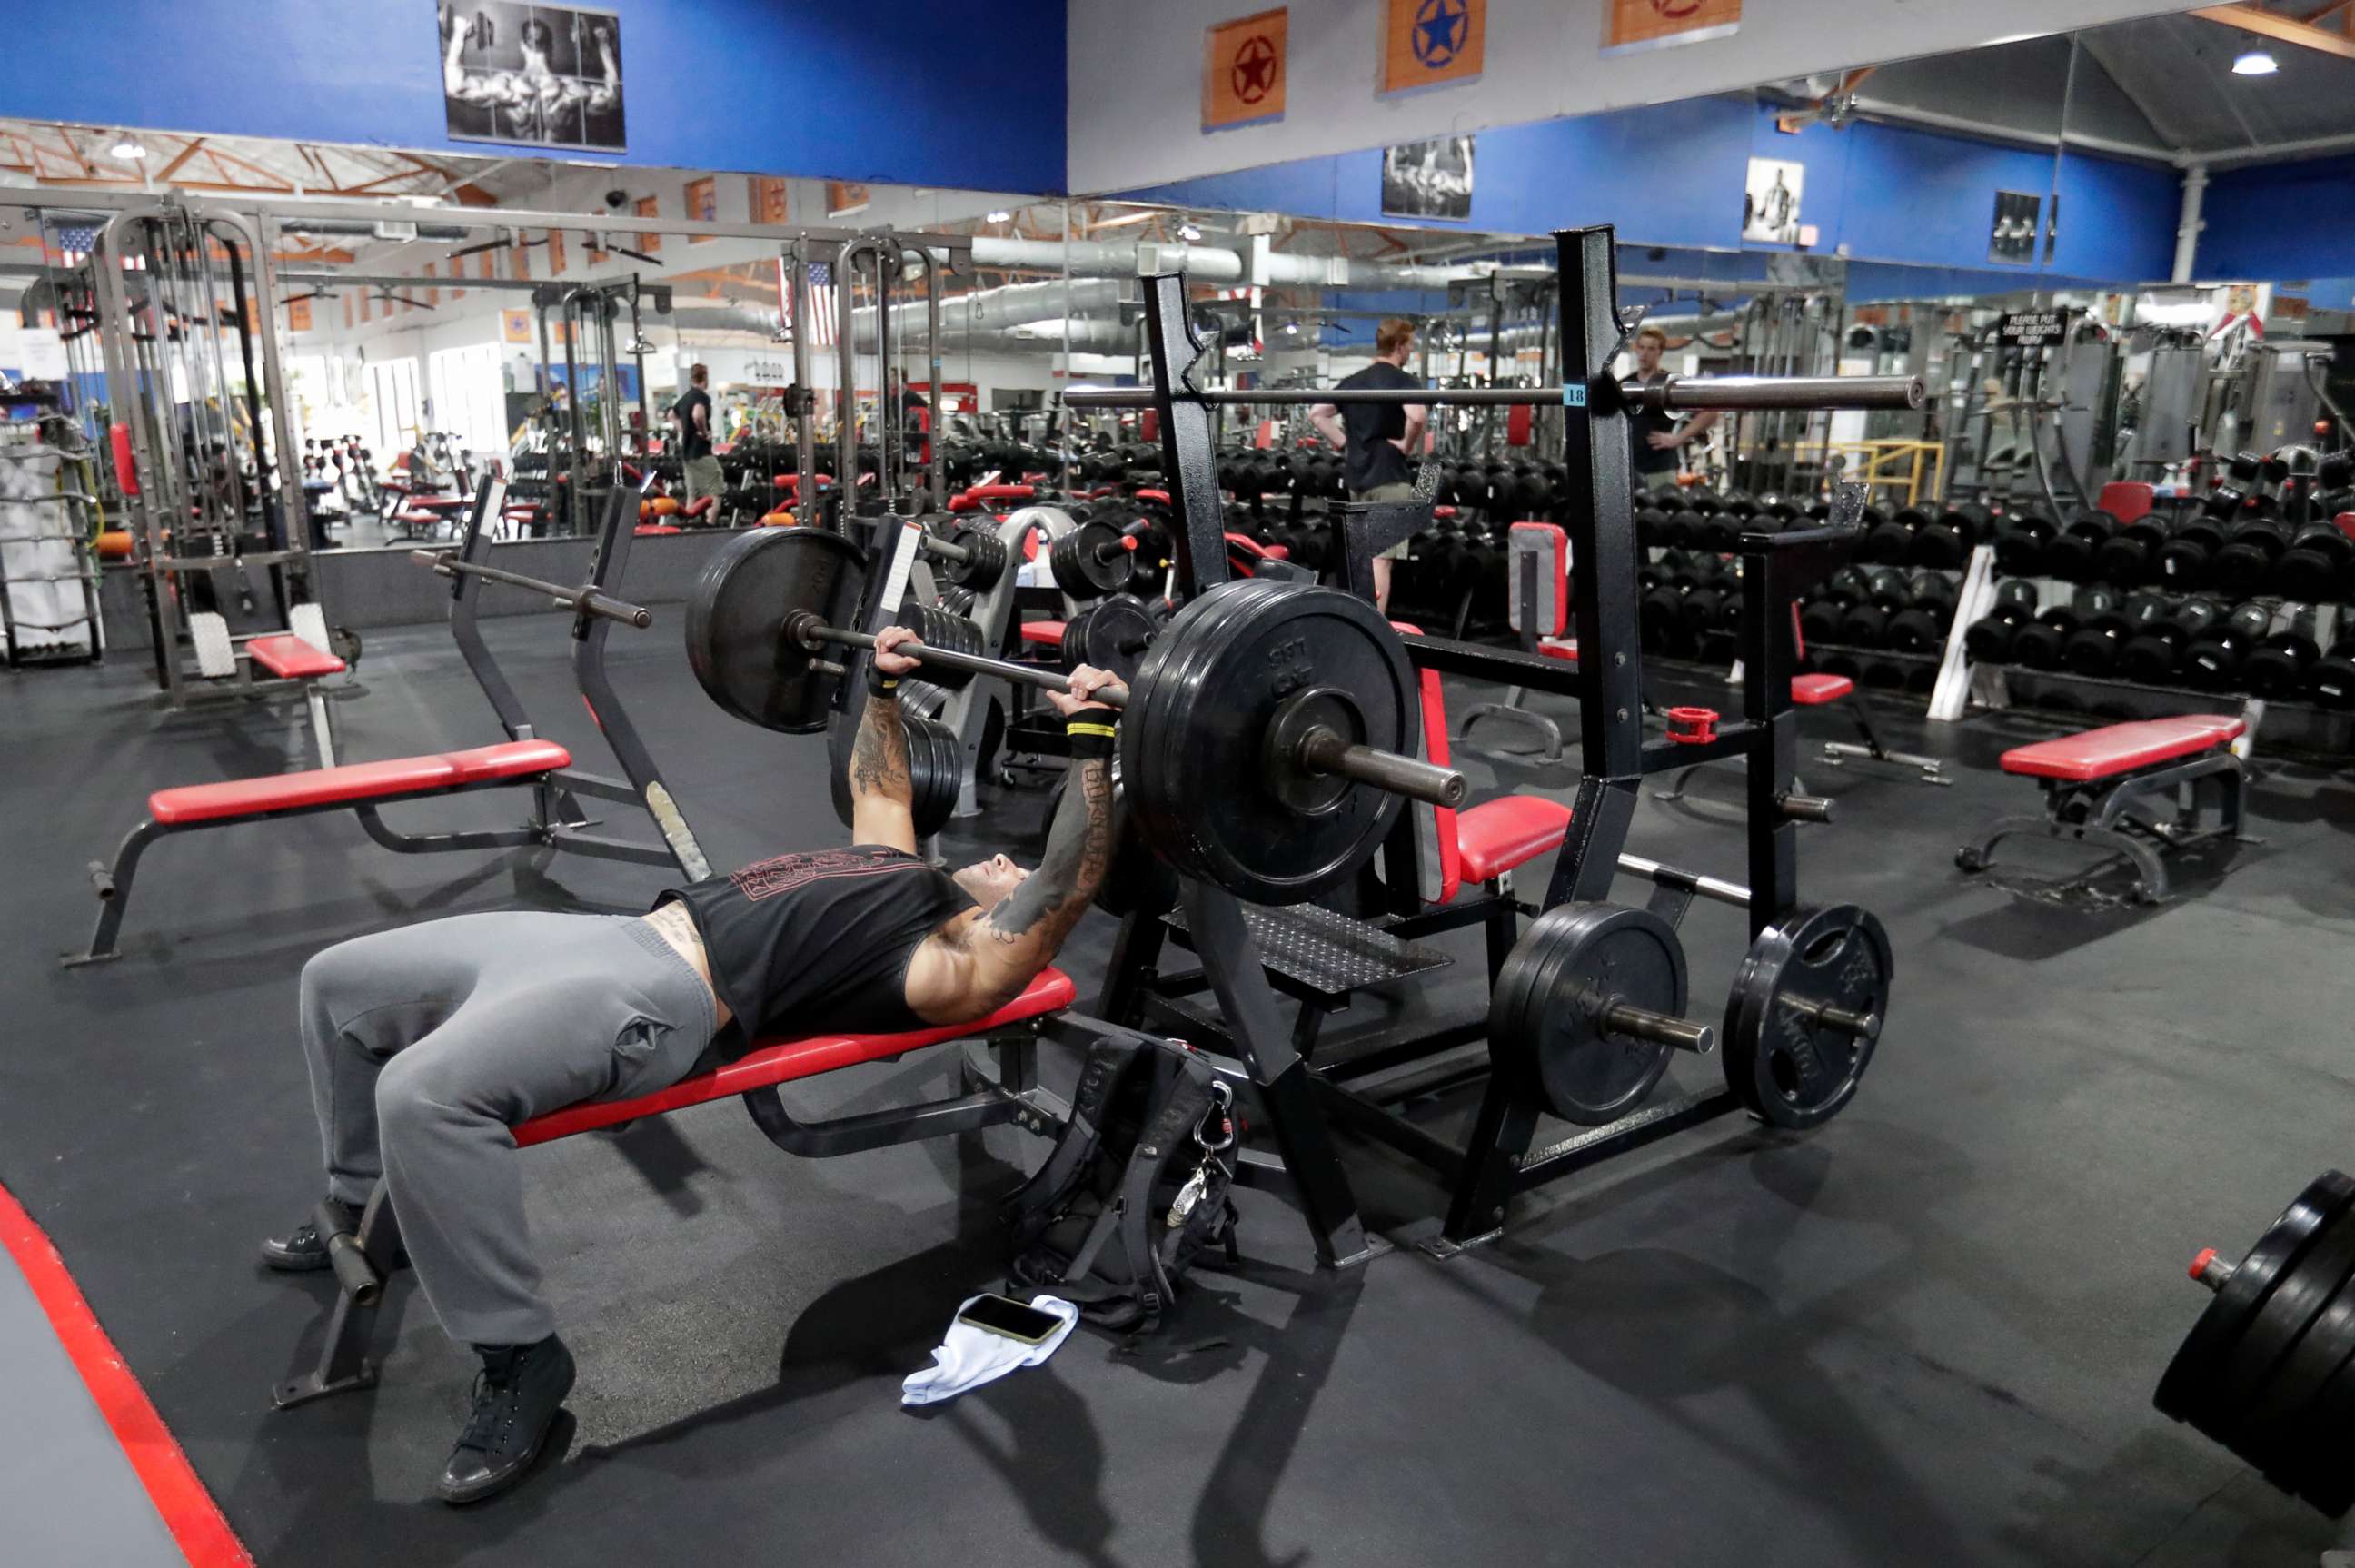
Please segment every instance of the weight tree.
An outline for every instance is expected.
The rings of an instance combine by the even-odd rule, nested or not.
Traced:
[[[1582,656],[1573,669],[1526,653],[1424,636],[1406,639],[1418,667],[1577,698],[1583,770],[1573,817],[1542,904],[1607,901],[1645,776],[1717,757],[1746,763],[1747,910],[1753,945],[1730,1011],[1728,1088],[1666,1102],[1540,1150],[1531,1148],[1546,1103],[1517,1072],[1492,1072],[1468,1148],[1437,1165],[1455,1180],[1443,1234],[1451,1248],[1495,1232],[1510,1195],[1741,1108],[1782,1125],[1807,1121],[1760,1093],[1768,1063],[1756,1053],[1737,1063],[1737,1037],[1754,1047],[1794,1003],[1809,1009],[1801,1041],[1841,1033],[1820,1019],[1881,1020],[1850,997],[1812,994],[1785,926],[1819,940],[1837,934],[1885,997],[1890,959],[1877,921],[1846,909],[1800,916],[1796,824],[1828,818],[1828,804],[1797,792],[1797,728],[1789,687],[1797,655],[1788,605],[1847,558],[1854,538],[1854,495],[1834,526],[1744,534],[1742,716],[1654,740],[1644,731],[1628,413],[1639,410],[1920,409],[1924,392],[1917,379],[1893,377],[1672,379],[1658,387],[1623,387],[1609,370],[1630,332],[1617,314],[1614,230],[1604,226],[1557,231],[1561,363],[1579,376],[1558,388],[1325,389],[1317,401],[1550,405],[1561,407],[1575,610]],[[1192,331],[1182,273],[1148,279],[1146,313],[1154,378],[1151,389],[1067,391],[1075,408],[1152,407],[1158,414],[1180,584],[1197,593],[1229,578],[1213,440],[1214,408],[1300,402],[1297,390],[1204,390],[1191,378],[1205,347]],[[1203,966],[1256,1084],[1322,1133],[1305,1061],[1285,1045],[1259,951],[1233,895],[1187,879],[1180,895]],[[1370,601],[1372,557],[1430,523],[1428,494],[1410,503],[1345,507],[1337,532],[1342,584]],[[1323,1091],[1349,1100],[1349,1124],[1428,1162],[1432,1137],[1386,1108],[1324,1079]],[[1394,914],[1414,912],[1412,826],[1402,821],[1385,851]],[[1844,1104],[1872,1039],[1850,1032],[1845,1088],[1807,1111],[1818,1121]],[[1137,929],[1151,914],[1131,914],[1113,959],[1117,977]],[[1821,929],[1825,913],[1851,918],[1835,933]]]

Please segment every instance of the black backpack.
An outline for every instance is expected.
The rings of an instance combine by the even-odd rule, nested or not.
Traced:
[[[1130,1036],[1099,1039],[1089,1047],[1065,1129],[1046,1163],[1005,1206],[1012,1230],[1011,1286],[1018,1291],[1044,1291],[1073,1302],[1089,1320],[1114,1330],[1153,1332],[1178,1293],[1178,1282],[1208,1245],[1220,1244],[1230,1264],[1236,1260],[1231,1165],[1221,1154],[1237,1140],[1231,1091],[1199,1053],[1178,1042]]]

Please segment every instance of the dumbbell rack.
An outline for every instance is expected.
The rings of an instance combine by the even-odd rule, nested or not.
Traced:
[[[1607,900],[1646,776],[1720,757],[1744,759],[1750,929],[1753,938],[1796,907],[1797,725],[1790,690],[1796,657],[1789,603],[1847,559],[1854,531],[1831,527],[1741,535],[1735,551],[1745,558],[1742,714],[1698,744],[1646,738],[1644,725],[1627,408],[1609,368],[1628,331],[1617,315],[1614,232],[1607,226],[1557,232],[1562,364],[1581,378],[1560,389],[1563,405],[1586,416],[1563,420],[1574,608],[1582,656],[1573,669],[1532,654],[1431,637],[1408,636],[1410,656],[1423,668],[1578,699],[1583,770],[1572,823],[1541,905]],[[1349,1093],[1328,1080],[1314,1083],[1304,1057],[1284,1040],[1260,949],[1233,895],[1188,880],[1180,888],[1189,938],[1267,1112],[1326,1262],[1336,1261],[1336,1235],[1363,1239],[1346,1174],[1331,1157],[1316,1093]],[[1504,1073],[1492,1072],[1468,1147],[1435,1151],[1431,1136],[1371,1101],[1351,1108],[1350,1123],[1454,1177],[1443,1245],[1453,1249],[1497,1231],[1508,1197],[1741,1107],[1732,1089],[1668,1101],[1544,1149],[1532,1149],[1542,1110]],[[1146,280],[1146,315],[1180,585],[1198,593],[1229,578],[1210,395],[1191,379],[1205,348],[1191,330],[1182,274]],[[1431,497],[1340,507],[1336,533],[1337,572],[1347,590],[1370,602],[1374,556],[1432,523]],[[1403,813],[1383,852],[1393,934],[1411,936],[1417,905],[1412,816]],[[1156,914],[1129,913],[1112,960],[1105,1016],[1123,1018],[1113,997]],[[1757,387],[1745,406],[1818,407],[1822,386]],[[1515,401],[1504,389],[1433,389],[1430,402]],[[1072,403],[1110,402],[1121,394],[1068,394]]]

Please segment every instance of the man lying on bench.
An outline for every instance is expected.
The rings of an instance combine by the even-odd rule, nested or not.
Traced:
[[[1048,694],[1065,719],[1077,778],[1052,826],[1039,870],[1026,874],[1002,854],[949,875],[917,859],[909,762],[895,687],[918,663],[896,649],[913,634],[894,626],[879,634],[850,765],[853,846],[776,858],[666,892],[647,917],[499,912],[456,917],[357,938],[316,954],[302,971],[300,1025],[325,1150],[329,1203],[352,1219],[382,1177],[423,1290],[445,1331],[483,1359],[473,1409],[437,1488],[453,1504],[484,1499],[522,1478],[574,1381],[574,1360],[557,1335],[528,1242],[512,1125],[572,1104],[643,1096],[744,1051],[764,1031],[890,1033],[980,1020],[1016,997],[1050,960],[1103,880],[1112,845],[1113,710],[1085,699],[1114,678],[1085,665],[1071,673],[1071,695]],[[282,1271],[329,1267],[329,1243],[312,1221],[262,1245],[264,1262]]]

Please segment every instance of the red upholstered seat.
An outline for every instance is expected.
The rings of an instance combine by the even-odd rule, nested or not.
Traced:
[[[2132,523],[2148,515],[2154,507],[2155,485],[2146,482],[2121,482],[2105,483],[2100,493],[2096,507],[2116,517],[2122,523]]]
[[[394,513],[391,521],[410,528],[437,526],[444,519],[439,511],[420,509],[413,507]]]
[[[2111,777],[2227,745],[2244,732],[2244,721],[2234,715],[2189,715],[2172,718],[2120,723],[2013,749],[2003,755],[2000,764],[2006,773],[2083,783]]]
[[[1815,673],[1793,676],[1792,695],[1795,705],[1805,706],[1821,705],[1840,699],[1851,694],[1855,688],[1852,677],[1835,674]]]
[[[400,758],[162,790],[149,795],[149,815],[158,825],[170,826],[253,816],[299,807],[378,800],[543,773],[570,764],[570,752],[552,741],[536,740],[504,743],[447,753]]]
[[[1455,825],[1462,879],[1467,882],[1485,882],[1561,845],[1573,816],[1571,806],[1545,798],[1518,795],[1504,796],[1459,812]]]
[[[801,1079],[944,1041],[975,1038],[1071,1006],[1077,996],[1074,982],[1062,972],[1051,966],[1041,971],[1012,1003],[975,1022],[895,1034],[821,1036],[804,1039],[763,1040],[747,1054],[709,1072],[695,1075],[653,1093],[627,1100],[590,1103],[569,1107],[520,1124],[512,1130],[517,1147],[527,1147],[582,1132]]]
[[[408,503],[413,508],[444,512],[461,509],[471,505],[471,498],[463,496],[414,496]]]
[[[664,536],[679,534],[682,530],[678,527],[666,524],[641,524],[634,527],[633,532],[634,537]]]
[[[1288,547],[1263,543],[1242,533],[1229,531],[1223,535],[1227,543],[1241,549],[1244,554],[1277,560],[1288,559]]]
[[[1574,665],[1578,663],[1578,642],[1576,638],[1541,637],[1538,645],[1538,651],[1541,656],[1561,660]]]
[[[718,496],[705,496],[686,504],[679,515],[685,517],[693,518],[704,517],[710,514],[716,508]]]
[[[1060,621],[1022,622],[1019,626],[1020,639],[1023,643],[1060,648],[1065,636],[1066,623]]]
[[[244,646],[253,660],[274,675],[288,678],[304,678],[343,672],[346,667],[345,660],[321,650],[302,638],[288,634],[251,638]]]

